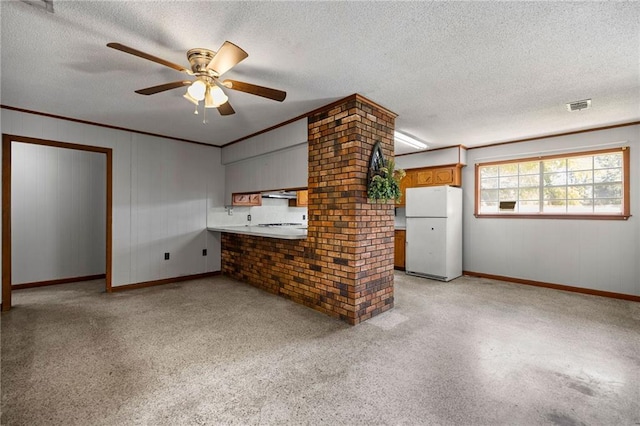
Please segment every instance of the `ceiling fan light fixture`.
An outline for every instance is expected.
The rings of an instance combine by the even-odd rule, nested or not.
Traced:
[[[197,106],[198,106],[199,102],[198,100],[191,96],[188,90],[187,91],[183,96],[186,99],[190,102]]]
[[[187,90],[188,94],[195,100],[200,101],[205,98],[205,92],[207,91],[207,87],[206,83],[200,80],[196,80],[191,84]]]
[[[209,89],[205,98],[205,105],[208,107],[218,107],[228,101],[228,97],[220,87],[213,85]],[[209,101],[207,101],[207,96],[209,99]],[[211,106],[206,105],[210,104]]]

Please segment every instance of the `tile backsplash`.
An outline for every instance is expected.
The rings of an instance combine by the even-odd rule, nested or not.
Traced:
[[[307,226],[307,207],[289,207],[287,199],[277,199],[263,198],[262,202],[262,206],[256,206],[248,207],[244,206],[226,207],[218,207],[209,209],[207,217],[207,226],[233,226],[256,225],[268,223],[300,223]],[[251,221],[248,220],[248,215],[251,215]]]

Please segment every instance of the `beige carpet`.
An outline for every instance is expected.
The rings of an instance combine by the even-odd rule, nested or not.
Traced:
[[[2,425],[61,425],[350,424],[579,425],[640,425],[640,304],[467,277],[444,283],[396,274],[396,308],[354,328],[304,307],[224,277],[219,277],[106,295],[101,281],[14,291],[14,310],[2,315]]]

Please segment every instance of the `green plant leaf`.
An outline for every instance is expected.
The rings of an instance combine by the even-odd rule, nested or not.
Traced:
[[[393,160],[388,160],[372,178],[368,185],[367,194],[368,198],[375,200],[382,200],[386,202],[389,200],[394,200],[398,201],[401,197],[401,193],[399,185],[400,180],[406,175],[405,171],[401,169],[395,169],[395,164]]]

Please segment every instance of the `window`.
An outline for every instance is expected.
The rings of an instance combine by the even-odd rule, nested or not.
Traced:
[[[619,219],[626,219],[630,216],[629,209],[629,149],[625,147],[605,150],[478,164],[476,168],[476,209],[475,213],[477,217],[503,217],[507,216],[526,217]]]

